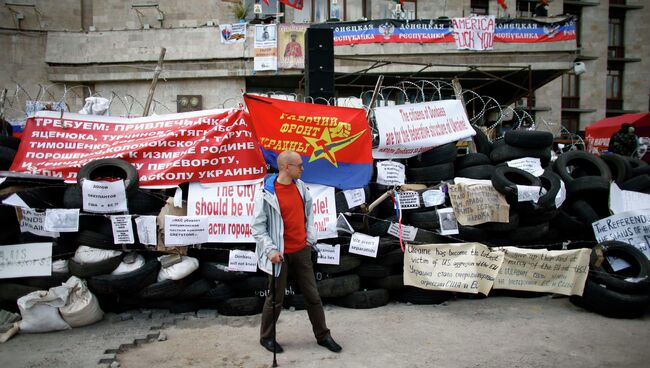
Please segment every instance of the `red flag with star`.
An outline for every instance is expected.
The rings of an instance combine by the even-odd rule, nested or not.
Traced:
[[[342,189],[360,188],[367,185],[372,175],[373,165],[371,135],[364,109],[331,106],[282,100],[245,94],[244,99],[249,111],[255,132],[267,163],[277,168],[277,154],[287,150],[294,151],[301,155],[305,169],[301,177],[305,182],[332,186]]]

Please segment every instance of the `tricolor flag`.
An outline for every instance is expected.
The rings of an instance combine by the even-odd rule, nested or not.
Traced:
[[[266,162],[277,169],[276,159],[279,153],[290,149],[298,153],[303,157],[304,170],[302,178],[305,182],[332,186],[342,189],[360,188],[367,185],[372,175],[371,135],[364,109],[331,106],[281,100],[245,94],[244,98],[250,114],[254,129],[261,146]]]

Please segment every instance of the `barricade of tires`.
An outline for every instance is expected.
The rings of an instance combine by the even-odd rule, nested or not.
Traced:
[[[560,249],[569,241],[568,247],[596,245],[590,223],[609,216],[607,204],[610,178],[619,184],[622,189],[650,193],[650,167],[641,161],[610,154],[599,157],[580,151],[568,151],[551,163],[552,136],[546,132],[512,131],[492,144],[479,129],[474,140],[478,152],[458,156],[455,142],[440,146],[402,162],[406,165],[406,184],[422,184],[417,193],[421,198],[428,190],[440,190],[455,177],[490,180],[510,205],[509,222],[459,227],[459,235],[440,236],[437,210],[451,206],[448,196],[443,204],[402,211],[402,224],[419,228],[414,243],[446,243],[464,241],[478,241],[489,246],[515,246]],[[184,312],[213,307],[224,315],[248,315],[260,313],[268,290],[268,275],[261,273],[227,272],[228,249],[254,250],[255,244],[204,244],[199,248],[190,248],[180,262],[195,264],[177,277],[161,277],[171,265],[159,259],[164,254],[148,248],[136,239],[136,244],[125,247],[114,242],[110,220],[104,216],[81,212],[79,233],[63,233],[55,240],[21,232],[14,208],[2,205],[0,209],[0,221],[5,224],[0,236],[0,245],[54,240],[52,276],[0,280],[0,309],[16,310],[16,300],[29,292],[59,285],[72,275],[85,279],[104,311],[122,311],[134,308],[166,308],[173,312]],[[387,233],[391,222],[398,222],[392,198],[388,196],[368,214],[365,205],[349,208],[342,191],[336,191],[337,213],[344,213],[353,230],[380,237],[377,259],[349,254],[350,235],[340,231],[339,238],[322,241],[331,244],[341,244],[340,265],[314,265],[317,285],[323,301],[348,308],[374,308],[393,301],[416,304],[439,304],[455,296],[451,292],[425,290],[403,285],[403,255],[399,239]],[[647,265],[628,245],[603,243],[593,249],[625,259],[632,266],[616,271],[605,263],[592,263],[584,295],[580,298],[570,298],[577,304],[601,314],[617,317],[639,316],[648,308]],[[125,180],[129,213],[136,215],[156,215],[165,204],[168,192],[139,189],[137,170],[122,160],[108,159],[94,161],[80,169],[78,185],[51,184],[47,186],[19,188],[14,192],[32,208],[82,208],[80,184],[82,179],[120,178]],[[538,177],[507,165],[507,161],[524,157],[540,158],[545,172]],[[305,309],[304,301],[295,282],[289,280],[284,299],[286,308]],[[545,189],[537,203],[518,201],[517,185],[537,185]],[[366,203],[371,203],[391,188],[373,182],[365,189]],[[566,188],[566,200],[558,208],[555,199],[563,184]]]

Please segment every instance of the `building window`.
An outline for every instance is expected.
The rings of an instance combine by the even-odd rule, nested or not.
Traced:
[[[579,108],[579,104],[580,100],[579,95],[579,78],[576,74],[572,73],[565,73],[562,77],[562,108]]]
[[[517,0],[516,5],[516,16],[519,17],[531,17],[534,11],[535,7],[537,3],[537,0]]]
[[[470,4],[472,14],[483,15],[488,15],[489,11],[488,12],[489,7],[488,0],[471,0],[471,6]]]
[[[624,56],[623,36],[624,24],[624,18],[618,14],[614,14],[610,13],[609,24],[608,47],[608,56],[611,58],[623,58]]]
[[[345,12],[346,0],[304,0],[303,5],[303,9],[294,11],[294,22],[301,23],[321,23],[330,20],[345,20]]]
[[[268,6],[264,1],[259,0],[255,0],[255,4],[261,4],[262,8],[262,12],[261,17],[263,18],[269,15],[274,15],[281,11],[282,5],[280,5],[280,10],[277,8],[278,2],[274,1],[269,1],[269,2]]]
[[[607,110],[621,110],[622,108],[623,97],[622,88],[622,71],[615,69],[609,69],[607,76],[607,103]]]

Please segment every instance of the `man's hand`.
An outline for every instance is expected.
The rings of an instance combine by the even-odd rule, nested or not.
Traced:
[[[281,253],[279,252],[274,252],[269,258],[273,264],[278,264],[283,262],[283,257]]]

